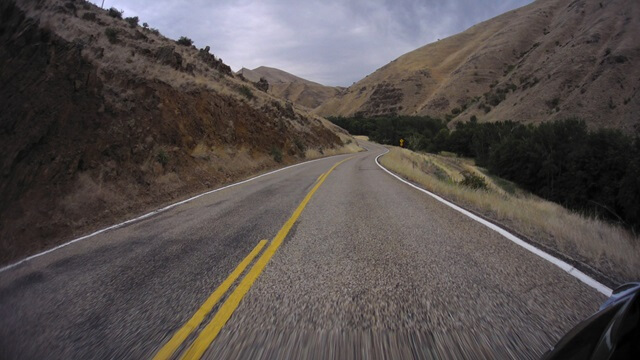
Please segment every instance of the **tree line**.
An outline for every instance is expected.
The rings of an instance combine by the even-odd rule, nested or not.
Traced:
[[[351,118],[335,117],[329,119],[353,134],[369,136],[371,140],[384,144],[398,145],[401,138],[405,140],[405,146],[413,150],[437,153],[441,151],[453,152],[460,156],[475,158],[476,164],[486,168],[493,174],[509,180],[537,195],[588,215],[594,215],[614,221],[634,230],[640,229],[640,140],[618,130],[608,129],[589,130],[584,121],[573,119],[544,123],[537,125],[526,125],[510,121],[490,123],[478,123],[474,116],[469,122],[457,123],[453,132],[449,130],[444,121],[428,117],[389,116],[374,118]]]

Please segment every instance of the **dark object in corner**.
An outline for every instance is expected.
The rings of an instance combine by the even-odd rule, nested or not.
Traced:
[[[575,327],[568,333],[550,350],[541,358],[545,360],[568,359],[588,359],[592,360],[617,359],[640,359],[640,283],[627,283],[614,290],[612,295],[600,308],[598,312]]]

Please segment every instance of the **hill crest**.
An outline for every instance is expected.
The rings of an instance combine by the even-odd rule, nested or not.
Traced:
[[[328,99],[337,95],[344,88],[326,86],[294,75],[282,70],[270,67],[261,66],[252,70],[244,68],[240,69],[236,74],[241,75],[248,80],[254,82],[258,82],[261,78],[265,78],[269,84],[269,92],[275,96],[292,102],[299,105],[312,109],[316,108]]]
[[[529,123],[572,117],[583,118],[591,127],[613,127],[636,133],[640,124],[640,43],[636,37],[640,32],[640,3],[636,1],[614,0],[606,2],[591,0],[539,0],[531,4],[475,25],[461,33],[424,46],[397,58],[324,103],[316,110],[317,114],[348,116],[357,115],[372,116],[389,114],[437,116],[456,121],[466,121],[473,115],[482,121],[512,120]]]

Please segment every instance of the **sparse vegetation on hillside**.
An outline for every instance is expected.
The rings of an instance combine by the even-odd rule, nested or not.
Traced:
[[[255,97],[250,87],[245,85],[241,85],[243,86],[240,86],[238,91],[249,100],[253,100]]]
[[[193,45],[193,41],[189,38],[184,36],[181,36],[176,42],[177,44],[185,46],[189,46]]]
[[[118,42],[118,33],[117,29],[110,27],[105,29],[105,34],[109,42],[113,44]]]
[[[463,176],[463,180],[458,184],[477,190],[487,190],[487,184],[484,177],[478,175],[472,172],[468,171],[464,171],[460,174]]]
[[[169,160],[169,156],[168,155],[164,150],[160,150],[157,155],[156,158],[156,159],[160,164],[164,165],[168,164]]]
[[[117,9],[113,7],[108,10],[108,15],[114,18],[121,19],[122,19],[123,11]]]
[[[276,163],[281,163],[283,160],[283,155],[281,149],[277,147],[273,146],[270,151],[270,153],[274,161],[278,162]]]
[[[299,138],[295,138],[294,140],[294,144],[299,151],[304,154],[304,153],[307,149],[307,148],[303,141]],[[345,143],[345,145],[349,145],[351,143],[351,139],[349,139],[348,142]]]
[[[139,19],[136,15],[135,17],[128,17],[124,19],[129,25],[132,28],[138,27]]]
[[[0,113],[11,124],[18,120],[12,133],[0,132],[2,164],[11,166],[0,186],[0,264],[20,258],[78,235],[127,219],[174,199],[182,198],[277,166],[276,161],[286,164],[325,155],[358,151],[357,146],[343,146],[346,136],[340,129],[289,104],[280,106],[273,96],[249,86],[246,94],[240,94],[239,87],[247,84],[234,76],[229,66],[209,52],[209,47],[199,50],[192,46],[180,46],[153,29],[132,27],[136,20],[121,20],[122,12],[101,9],[90,2],[43,0],[36,3],[9,0],[0,2],[1,30],[0,35],[0,93],[8,101]],[[44,191],[43,185],[55,188],[55,193]],[[251,102],[244,101],[248,93],[253,96]],[[37,5],[38,11],[29,11]]]
[[[319,115],[336,116],[425,115],[446,120],[475,115],[492,122],[510,120],[526,123],[538,123],[576,116],[586,121],[590,128],[604,127],[615,128],[634,134],[640,129],[640,98],[637,94],[640,73],[638,43],[634,35],[640,32],[640,22],[631,15],[637,12],[638,1],[610,1],[604,10],[598,9],[598,2],[549,0],[551,1],[534,1],[516,11],[506,13],[472,27],[461,33],[421,47],[395,59],[322,104],[316,111]]]

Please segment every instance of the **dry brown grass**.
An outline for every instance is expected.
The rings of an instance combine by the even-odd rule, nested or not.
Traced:
[[[251,84],[233,76],[226,76],[204,64],[198,57],[198,48],[178,45],[173,39],[145,30],[140,26],[132,28],[123,20],[113,18],[107,15],[107,12],[88,2],[87,7],[79,6],[74,17],[56,10],[64,3],[59,0],[49,0],[40,4],[31,3],[21,4],[21,8],[31,16],[43,19],[42,25],[50,29],[67,41],[83,44],[82,55],[98,67],[100,76],[109,77],[108,72],[121,71],[130,73],[137,78],[143,78],[154,81],[158,80],[185,91],[204,88],[243,101],[249,102],[252,107],[258,108],[273,101],[280,101],[281,99],[257,89]],[[153,52],[164,46],[171,46],[182,58],[182,65],[190,64],[194,66],[193,74],[171,68],[141,54],[142,50]],[[112,44],[104,34],[106,28],[116,29],[118,41]],[[237,90],[243,86],[249,86],[255,97],[249,101]],[[91,21],[81,18],[86,13],[94,13],[97,20]],[[104,49],[101,56],[97,55],[95,49]],[[139,22],[144,22],[144,16]]]
[[[389,153],[381,157],[381,163],[390,170],[422,185],[429,190],[515,230],[534,241],[551,248],[569,257],[595,269],[618,282],[636,280],[640,277],[640,239],[621,228],[596,219],[583,217],[556,204],[519,191],[511,194],[503,189],[469,162],[461,159],[447,159],[441,156],[415,153],[408,150],[393,147]],[[471,169],[479,175],[484,176],[489,185],[489,191],[473,190],[456,184],[460,169]],[[458,167],[450,165],[457,163]],[[448,174],[443,178],[442,173]],[[454,178],[447,175],[454,174]]]
[[[203,57],[196,48],[177,45],[174,41],[139,27],[133,29],[123,20],[116,20],[91,3],[62,0],[17,1],[18,9],[8,12],[6,37],[17,41],[3,44],[3,62],[14,66],[16,74],[1,72],[7,95],[15,88],[21,89],[3,111],[30,124],[21,127],[15,136],[0,136],[6,146],[1,163],[13,164],[3,188],[0,212],[0,263],[5,263],[74,238],[216,187],[305,160],[304,149],[311,148],[318,150],[312,157],[358,150],[351,145],[356,142],[343,130],[260,90],[230,73],[211,57]],[[241,93],[243,86],[251,88],[252,97]],[[18,155],[25,149],[29,151],[23,161]],[[42,50],[35,53],[26,50],[34,46]],[[160,48],[171,47],[171,53]],[[46,146],[33,146],[36,141]],[[51,96],[33,96],[42,93]],[[49,111],[53,107],[61,111]]]
[[[325,119],[319,118],[322,123],[327,127],[333,130],[339,137],[343,145],[335,148],[326,149],[321,152],[316,149],[307,149],[304,156],[308,159],[313,159],[327,156],[331,156],[340,154],[355,153],[365,151],[359,144],[357,140],[340,128]]]
[[[314,159],[323,157],[336,155],[343,154],[355,153],[363,150],[359,147],[357,143],[353,142],[353,143],[346,144],[340,147],[324,150],[321,152],[315,149],[310,149],[306,150],[305,155],[306,159]]]
[[[452,109],[456,109],[454,122],[467,121],[474,115],[482,122],[509,120],[527,123],[536,123],[573,117],[584,119],[590,127],[622,128],[634,134],[640,108],[640,97],[635,96],[640,69],[638,62],[639,47],[636,34],[640,33],[640,1],[601,1],[541,0],[478,24],[461,33],[432,43],[400,56],[323,103],[316,111],[323,116],[352,116],[358,112],[368,116],[392,114],[407,115],[427,115],[440,118],[454,115]],[[483,95],[508,86],[514,86],[498,104]],[[551,107],[547,104],[553,99],[558,99],[559,106]]]

